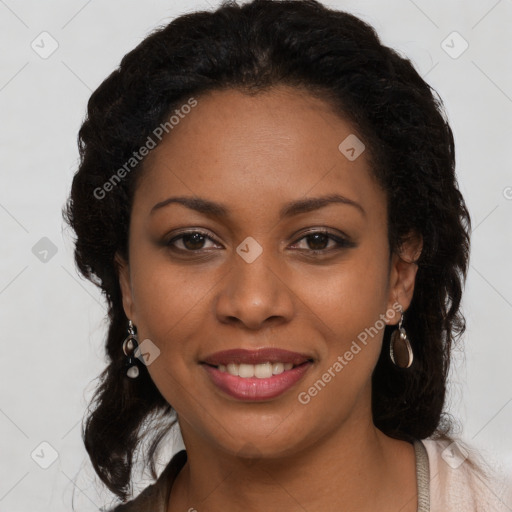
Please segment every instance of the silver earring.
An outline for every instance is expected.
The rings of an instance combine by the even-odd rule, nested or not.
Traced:
[[[409,368],[412,364],[414,357],[410,342],[408,338],[405,330],[402,326],[404,316],[402,307],[400,305],[400,321],[397,329],[395,329],[391,335],[390,344],[390,356],[393,363],[400,368]]]
[[[139,374],[139,369],[136,362],[137,357],[134,357],[134,353],[138,347],[138,339],[134,329],[133,323],[129,319],[128,331],[128,335],[125,339],[123,343],[123,351],[126,356],[125,364],[125,368],[127,368],[126,375],[131,378],[136,378]]]

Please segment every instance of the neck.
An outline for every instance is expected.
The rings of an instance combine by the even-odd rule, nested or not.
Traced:
[[[243,510],[247,512],[265,511],[304,510],[311,512],[330,510],[391,511],[416,512],[416,489],[414,449],[410,443],[395,440],[386,436],[376,428],[371,421],[362,429],[360,421],[348,422],[331,436],[327,436],[285,457],[275,458],[250,458],[250,447],[246,447],[247,457],[234,456],[197,438],[183,435],[187,451],[187,463],[177,477],[172,489],[168,512],[196,509],[202,512],[221,510],[228,512]]]

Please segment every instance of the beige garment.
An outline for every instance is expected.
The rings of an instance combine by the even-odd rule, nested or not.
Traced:
[[[441,440],[426,439],[421,441],[426,448],[429,461],[430,485],[430,512],[512,512],[512,477],[490,467],[482,460],[477,451],[459,440],[452,442]],[[469,461],[474,458],[478,468],[472,467]]]

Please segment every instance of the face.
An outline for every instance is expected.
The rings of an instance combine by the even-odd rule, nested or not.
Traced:
[[[366,154],[339,149],[340,143],[357,132],[354,127],[334,114],[328,104],[295,89],[282,86],[252,97],[234,90],[217,91],[197,98],[197,105],[180,120],[145,161],[144,173],[135,193],[129,233],[129,265],[119,258],[124,310],[138,329],[139,343],[149,339],[154,356],[147,368],[159,391],[176,410],[185,442],[195,439],[235,455],[248,446],[256,446],[260,456],[278,457],[312,445],[324,436],[371,421],[371,376],[381,350],[384,325],[398,323],[397,302],[406,310],[412,297],[416,266],[390,253],[387,238],[386,195],[372,179]],[[236,377],[204,363],[213,353],[233,349],[255,350],[265,348],[277,348],[301,354],[291,371],[268,358],[277,373],[271,377]],[[269,366],[263,365],[255,370],[262,376]],[[167,200],[178,197],[187,201]]]

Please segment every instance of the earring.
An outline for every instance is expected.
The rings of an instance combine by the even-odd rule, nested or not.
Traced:
[[[138,347],[138,339],[134,329],[133,323],[129,319],[128,330],[128,335],[123,343],[123,352],[127,357],[125,363],[125,368],[127,368],[126,375],[131,378],[136,378],[139,374],[139,369],[136,363],[137,358],[133,357],[134,353]]]
[[[400,321],[397,329],[395,329],[391,335],[390,344],[390,356],[393,363],[400,368],[409,368],[412,364],[414,357],[410,342],[408,338],[405,330],[402,326],[404,316],[402,307],[400,305]]]

